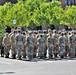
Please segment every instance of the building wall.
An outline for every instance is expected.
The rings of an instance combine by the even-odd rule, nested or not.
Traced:
[[[15,3],[18,1],[16,0],[0,0],[0,5],[2,5],[6,2],[9,1],[7,2]]]
[[[76,5],[76,0],[59,0],[61,3],[63,8],[64,7],[67,5]]]
[[[2,5],[8,0],[0,0],[0,5]]]
[[[16,0],[6,0],[12,3],[16,3],[18,1]]]

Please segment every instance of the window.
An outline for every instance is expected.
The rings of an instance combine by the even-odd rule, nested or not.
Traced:
[[[68,5],[68,0],[64,0],[64,6]]]
[[[72,5],[75,5],[75,0],[72,0]]]
[[[71,0],[68,0],[68,5],[72,5],[72,4]]]
[[[75,0],[64,0],[64,6],[69,5],[75,5]]]

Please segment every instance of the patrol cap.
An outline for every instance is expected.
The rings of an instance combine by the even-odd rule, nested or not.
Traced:
[[[48,32],[51,32],[51,29],[48,29]]]
[[[61,31],[58,31],[58,34],[61,34]]]
[[[41,37],[43,37],[42,33],[40,36]]]
[[[47,30],[43,30],[44,33],[47,33]]]
[[[27,32],[23,31],[22,34],[25,35],[26,33]]]
[[[28,31],[29,34],[32,34],[32,31]]]
[[[67,31],[64,29],[62,29],[62,32]]]
[[[54,28],[53,33],[56,33],[58,31],[55,29]]]
[[[62,37],[65,33],[63,32],[61,33]]]
[[[17,30],[14,30],[14,33],[17,33]]]
[[[8,34],[9,33],[5,33],[6,37]]]
[[[32,32],[35,34],[37,34],[37,31],[35,30]]]
[[[38,33],[42,33],[43,31],[42,30],[38,30]]]
[[[70,31],[73,33],[76,31],[74,30]]]

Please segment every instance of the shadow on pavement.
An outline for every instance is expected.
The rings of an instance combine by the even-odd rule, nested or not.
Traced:
[[[0,72],[0,75],[7,74],[15,74],[15,72]]]

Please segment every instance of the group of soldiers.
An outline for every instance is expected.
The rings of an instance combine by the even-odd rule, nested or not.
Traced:
[[[3,52],[3,56],[6,58],[10,58],[8,57],[12,58],[21,59],[23,58],[32,60],[34,58],[44,59],[46,58],[50,59],[55,58],[63,58],[68,57],[72,58],[76,57],[76,31],[74,30],[73,30],[69,32],[68,32],[64,29],[61,31],[48,29],[49,30],[40,31],[42,30],[36,31],[35,30],[29,31],[23,31],[19,28],[15,29],[11,29],[11,33],[5,33],[5,34],[2,40],[2,44],[4,49],[1,50],[5,50],[1,53],[1,57]]]

